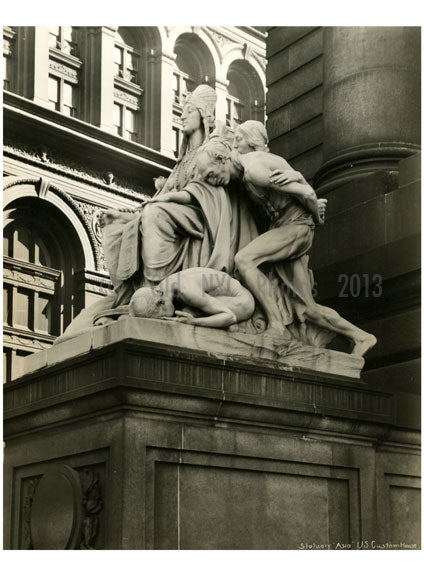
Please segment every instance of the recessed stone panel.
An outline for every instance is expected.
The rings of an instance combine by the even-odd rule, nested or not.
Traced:
[[[308,543],[327,546],[339,541],[347,542],[350,537],[349,516],[348,480],[327,480],[322,477],[259,471],[227,467],[161,464],[157,468],[155,487],[155,548],[169,548],[178,547],[182,549],[297,549]]]

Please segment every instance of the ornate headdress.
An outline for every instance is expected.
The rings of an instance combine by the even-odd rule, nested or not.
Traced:
[[[237,126],[236,130],[242,133],[245,138],[250,146],[254,148],[254,150],[264,151],[268,151],[268,137],[266,129],[263,123],[255,120],[248,120],[243,123]]]
[[[197,86],[195,90],[187,95],[185,102],[185,104],[191,104],[197,108],[202,118],[204,126],[205,134],[204,143],[208,141],[210,131],[214,128],[215,122],[215,106],[217,99],[216,91],[208,85],[203,84],[198,86]],[[185,134],[179,152],[178,161],[181,161],[185,153],[188,142],[186,135]]]

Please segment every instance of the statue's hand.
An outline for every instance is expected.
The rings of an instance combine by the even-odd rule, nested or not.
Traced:
[[[142,205],[143,206],[147,204],[158,202],[180,202],[183,198],[182,194],[175,187],[173,190],[162,194],[158,194],[152,197],[145,200]]]
[[[278,169],[271,172],[270,178],[270,182],[275,185],[279,186],[283,186],[290,183],[297,182],[304,182],[304,178],[300,172],[293,170],[280,170]]]
[[[175,311],[175,316],[169,317],[170,316],[165,316],[160,319],[165,320],[170,320],[176,322],[192,324],[194,324],[195,318],[194,316],[187,312],[181,311]]]
[[[325,220],[325,216],[327,205],[328,200],[322,198],[317,200],[318,208],[319,223],[320,225],[324,224]]]
[[[163,176],[160,176],[156,178],[153,178],[154,184],[154,186],[157,192],[159,192],[164,186],[167,179]]]
[[[104,210],[102,215],[101,222],[102,227],[108,224],[115,223],[119,222],[124,224],[135,218],[138,210],[130,209],[127,210],[123,209],[117,210],[119,209],[107,209],[109,210]]]
[[[176,320],[179,322],[183,323],[194,324],[196,319],[193,315],[188,312],[184,311],[175,311]]]
[[[141,207],[143,207],[148,204],[159,201],[157,197],[149,197],[151,198],[147,198],[142,202]]]

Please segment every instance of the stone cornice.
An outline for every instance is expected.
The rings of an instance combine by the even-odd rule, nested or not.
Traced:
[[[68,54],[62,51],[52,47],[50,47],[49,51],[50,59],[61,63],[67,67],[77,70],[82,66],[82,61],[78,58],[70,54]]]
[[[5,437],[11,437],[22,432],[60,422],[62,417],[56,406],[68,401],[70,409],[66,418],[89,417],[93,410],[99,415],[103,412],[126,410],[160,416],[165,414],[168,419],[180,418],[229,423],[265,429],[282,429],[311,434],[360,439],[367,442],[385,442],[419,448],[419,422],[411,422],[405,429],[395,409],[396,393],[382,388],[367,385],[360,381],[300,369],[286,370],[262,361],[243,362],[215,357],[209,353],[199,354],[187,349],[128,339],[100,348],[89,349],[90,343],[85,335],[72,341],[73,356],[63,360],[63,347],[71,345],[67,342],[29,360],[39,368],[5,386]],[[64,377],[72,384],[67,390],[65,399],[60,393]],[[21,429],[20,419],[25,415],[25,429]],[[106,383],[103,376],[106,372],[108,376]]]
[[[113,134],[104,131],[97,127],[77,119],[66,116],[38,105],[31,101],[9,92],[5,92],[3,101],[4,113],[4,132],[7,136],[8,126],[16,126],[21,123],[33,131],[42,129],[59,138],[63,142],[71,142],[74,149],[91,148],[98,154],[104,154],[112,158],[117,162],[130,164],[138,170],[143,170],[156,176],[161,173],[165,175],[170,172],[175,163],[173,159],[145,146],[119,137]]]
[[[114,80],[114,85],[115,91],[122,91],[129,94],[139,102],[143,94],[143,89],[136,84],[127,81],[115,75]]]
[[[111,194],[133,201],[142,200],[148,196],[134,190],[123,189],[115,185],[108,185],[98,178],[94,178],[88,174],[85,175],[76,173],[67,166],[58,164],[52,162],[46,163],[34,155],[29,156],[29,154],[18,149],[11,149],[6,144],[3,150],[4,158],[9,158],[33,166],[57,175],[76,182],[84,184],[97,189],[101,189]],[[33,178],[32,174],[29,178]]]

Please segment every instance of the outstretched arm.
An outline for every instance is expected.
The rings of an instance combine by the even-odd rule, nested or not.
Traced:
[[[186,191],[172,191],[160,195],[156,195],[145,202],[146,204],[156,202],[172,202],[180,204],[190,204],[193,200],[191,194]]]

